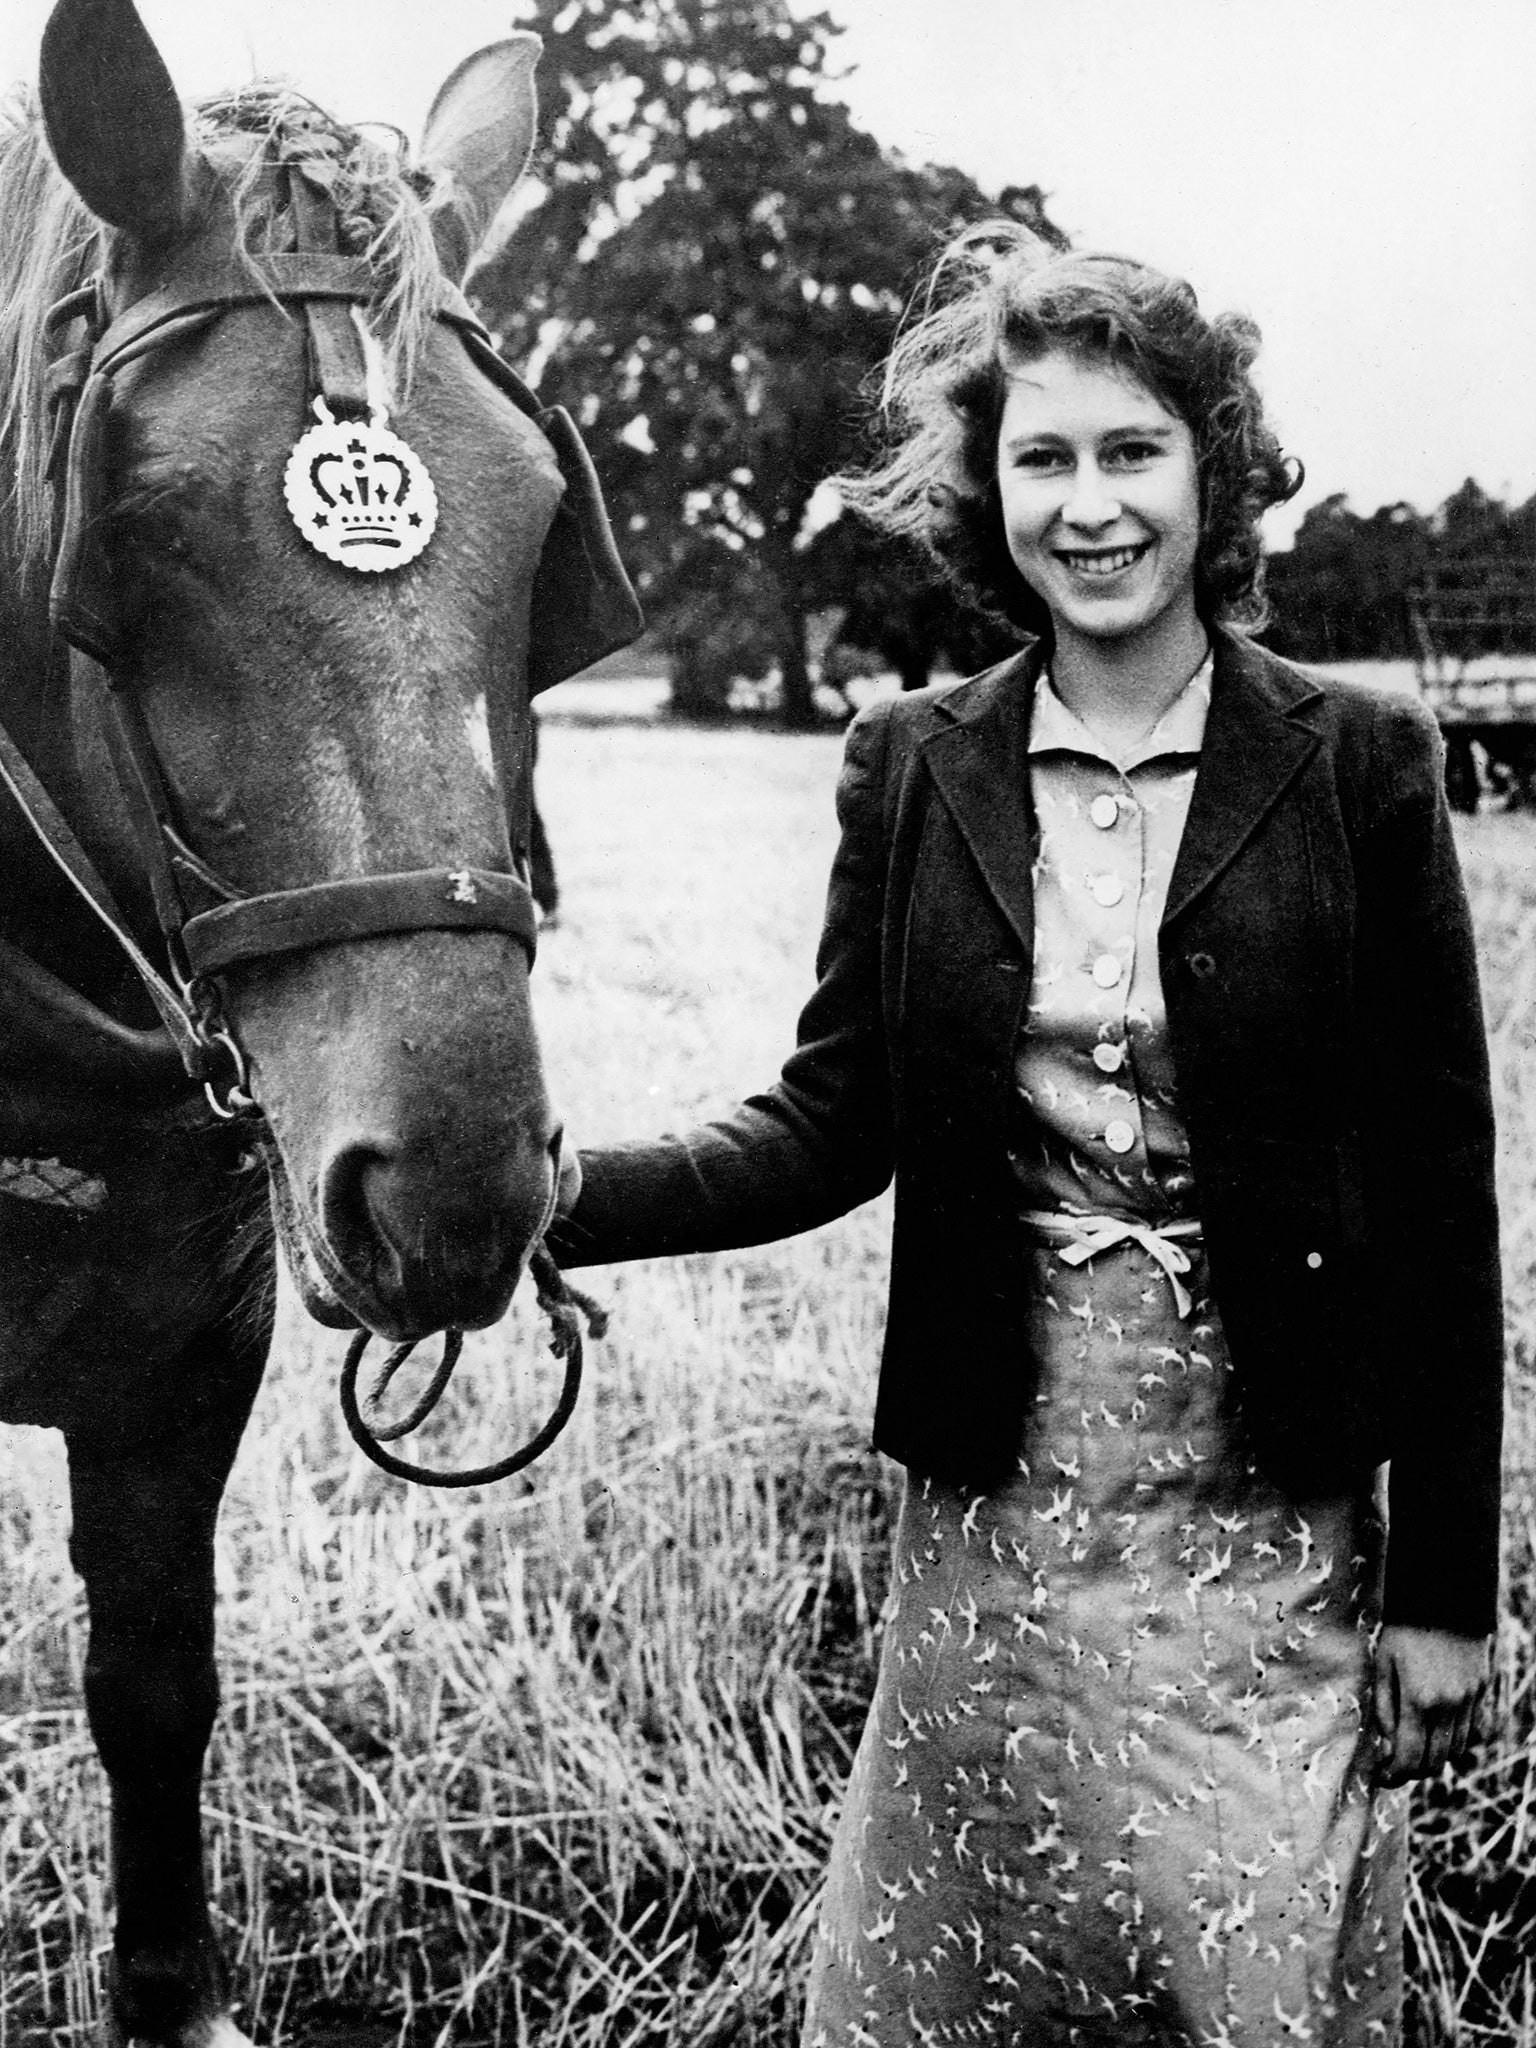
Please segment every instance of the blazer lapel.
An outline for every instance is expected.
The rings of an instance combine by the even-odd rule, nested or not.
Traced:
[[[1284,663],[1235,635],[1216,633],[1211,704],[1198,774],[1165,909],[1164,925],[1181,916],[1232,861],[1319,746],[1321,737],[1299,714],[1317,702],[1322,692]],[[1030,789],[1028,741],[1033,695],[1043,656],[1037,643],[936,706],[942,725],[923,745],[923,758],[989,889],[1029,958],[1034,954],[1033,870],[1037,837]]]
[[[1216,634],[1210,711],[1193,795],[1171,882],[1163,922],[1165,926],[1180,916],[1229,865],[1320,744],[1320,735],[1295,715],[1321,697],[1317,687],[1261,649],[1232,635]]]
[[[1029,782],[1028,739],[1035,681],[1040,668],[1040,649],[1033,645],[940,703],[936,710],[946,723],[924,743],[923,758],[987,885],[1018,938],[1027,959],[1032,957],[1034,942],[1033,877],[1036,832]]]

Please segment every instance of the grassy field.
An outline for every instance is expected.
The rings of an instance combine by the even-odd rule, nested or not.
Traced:
[[[879,1204],[824,1232],[758,1253],[611,1272],[598,1285],[615,1314],[573,1427],[525,1486],[448,1497],[399,1488],[353,1455],[335,1409],[339,1342],[289,1316],[221,1524],[222,1654],[226,1698],[205,1795],[218,1912],[249,2027],[264,2044],[523,2043],[548,2048],[793,2044],[815,1886],[874,1670],[895,1474],[865,1448],[883,1303],[887,1217]],[[537,971],[548,1064],[577,1138],[644,1134],[732,1101],[776,1072],[809,972],[831,839],[837,740],[572,723],[549,729],[541,774],[567,901]],[[1512,1376],[1508,1611],[1488,1735],[1466,1775],[1419,1798],[1411,1934],[1417,2042],[1536,2043],[1536,1462],[1536,820],[1492,815],[1466,825],[1501,1103]],[[81,1605],[67,1564],[59,1446],[39,1433],[9,1432],[0,1449],[0,2042],[85,2043],[96,2018],[106,1929],[103,1792],[79,1708]],[[516,1434],[554,1385],[537,1333],[521,1316],[473,1344],[434,1450],[468,1459]]]

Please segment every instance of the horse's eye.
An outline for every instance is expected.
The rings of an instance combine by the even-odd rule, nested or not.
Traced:
[[[127,486],[113,500],[104,514],[112,542],[138,555],[184,557],[191,552],[189,533],[195,529],[195,507],[183,476],[155,478]]]

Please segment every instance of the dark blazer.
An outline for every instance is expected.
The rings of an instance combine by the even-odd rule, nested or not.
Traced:
[[[1160,936],[1161,977],[1209,1262],[1255,1451],[1268,1475],[1299,1499],[1355,1483],[1382,1459],[1392,1459],[1387,1618],[1479,1634],[1492,1627],[1496,1603],[1503,1350],[1488,1067],[1470,925],[1443,794],[1441,744],[1431,716],[1413,699],[1314,677],[1235,636],[1218,636],[1206,740]],[[1034,829],[1026,750],[1038,649],[971,680],[871,706],[852,726],[837,800],[842,825],[813,993],[780,1082],[727,1118],[681,1137],[583,1153],[584,1194],[550,1242],[561,1263],[591,1263],[760,1243],[823,1223],[897,1181],[890,1304],[875,1422],[876,1445],[915,1470],[985,1489],[1013,1469],[1028,1398],[1028,1273],[1007,1146],[1020,1114],[1012,1061],[1032,966]]]

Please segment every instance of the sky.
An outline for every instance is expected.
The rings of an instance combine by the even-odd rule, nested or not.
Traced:
[[[835,46],[845,96],[861,123],[914,159],[956,163],[993,191],[1008,182],[1042,184],[1058,221],[1085,244],[1122,250],[1188,277],[1209,309],[1242,308],[1265,332],[1261,378],[1284,443],[1307,464],[1307,486],[1292,508],[1271,517],[1270,540],[1282,544],[1305,506],[1341,490],[1361,512],[1402,498],[1429,509],[1470,474],[1501,497],[1536,494],[1536,11],[1532,0],[822,0],[844,31]],[[139,0],[140,10],[188,97],[259,74],[284,74],[342,117],[390,119],[416,138],[437,85],[457,61],[510,26],[510,0]],[[0,0],[0,78],[32,77],[49,0]]]

